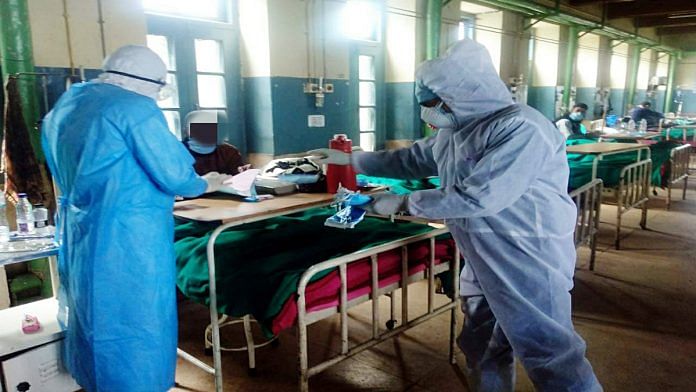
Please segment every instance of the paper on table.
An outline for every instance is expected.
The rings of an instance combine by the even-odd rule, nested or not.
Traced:
[[[222,187],[219,190],[219,192],[247,197],[255,195],[254,183],[257,176],[260,174],[261,170],[257,169],[249,169],[232,177],[224,182]]]

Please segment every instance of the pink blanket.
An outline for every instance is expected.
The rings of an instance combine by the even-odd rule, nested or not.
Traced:
[[[306,291],[306,307],[308,312],[317,311],[339,305],[340,287],[340,277],[337,269],[324,277],[308,285]],[[348,301],[371,292],[371,266],[369,257],[347,265]],[[379,254],[378,259],[379,288],[384,287],[399,281],[401,277],[401,248]],[[426,269],[430,258],[430,250],[429,241],[423,241],[409,246],[408,250],[409,270],[409,276],[413,275]],[[297,294],[293,294],[285,303],[283,307],[272,323],[272,332],[277,335],[281,331],[294,325],[297,319]],[[453,259],[455,252],[455,242],[451,239],[436,240],[435,253],[435,265]]]

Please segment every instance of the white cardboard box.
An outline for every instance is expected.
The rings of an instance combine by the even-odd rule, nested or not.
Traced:
[[[74,392],[81,388],[60,364],[60,346],[61,342],[57,341],[26,352],[20,355],[13,357],[2,362],[3,373],[5,384],[9,390],[13,391],[18,390],[17,386],[23,383],[27,383],[28,389],[23,389],[29,392]]]

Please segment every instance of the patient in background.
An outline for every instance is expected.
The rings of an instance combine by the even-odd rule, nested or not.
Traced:
[[[184,135],[183,142],[195,160],[194,168],[197,174],[202,175],[212,172],[234,175],[249,168],[250,165],[245,164],[241,154],[235,146],[225,142],[218,143],[218,126],[220,122],[224,122],[224,112],[212,110],[197,110],[189,113],[185,119]]]

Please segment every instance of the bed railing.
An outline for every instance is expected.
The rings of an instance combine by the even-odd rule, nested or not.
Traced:
[[[668,184],[668,194],[666,204],[667,209],[669,209],[671,205],[672,193],[672,185],[682,180],[684,181],[682,195],[682,200],[686,200],[686,194],[688,183],[689,169],[691,146],[687,144],[673,149],[672,148],[670,159],[670,174]]]
[[[337,363],[361,352],[447,311],[451,312],[450,344],[449,361],[454,364],[456,321],[456,313],[459,302],[459,277],[460,255],[456,249],[453,259],[435,265],[435,241],[437,236],[448,233],[447,228],[440,228],[427,233],[409,237],[333,259],[312,266],[301,276],[298,287],[298,312],[299,370],[300,374],[299,389],[304,392],[309,391],[308,379]],[[336,314],[340,314],[341,336],[341,351],[336,356],[309,368],[308,347],[308,325]],[[339,306],[327,309],[307,312],[305,292],[313,276],[328,269],[339,269],[340,283]],[[372,337],[351,347],[349,339],[348,309],[370,300],[372,301]],[[371,265],[371,292],[348,301],[347,272],[348,264],[369,257]],[[384,287],[379,287],[378,254],[401,248],[401,276],[399,281]],[[408,285],[427,278],[428,286],[428,312],[410,320],[408,309]],[[425,270],[409,276],[408,245],[425,240],[429,241],[430,251],[430,260]],[[435,275],[448,270],[452,271],[453,298],[445,304],[435,307]],[[378,299],[382,295],[390,296],[391,315],[392,320],[387,321],[385,328],[381,325]],[[395,327],[396,301],[394,292],[401,287],[401,324]]]
[[[570,195],[574,202],[577,208],[577,219],[574,236],[576,248],[582,244],[587,244],[590,248],[591,252],[589,269],[594,270],[596,250],[596,238],[599,230],[600,214],[602,200],[603,182],[601,179],[596,179],[572,191]]]
[[[646,229],[647,213],[647,203],[649,198],[652,162],[649,158],[626,166],[621,170],[620,175],[619,184],[615,191],[615,195],[617,206],[617,222],[615,238],[615,245],[616,249],[620,249],[621,233],[622,215],[634,208],[641,207],[642,213],[640,227]]]

